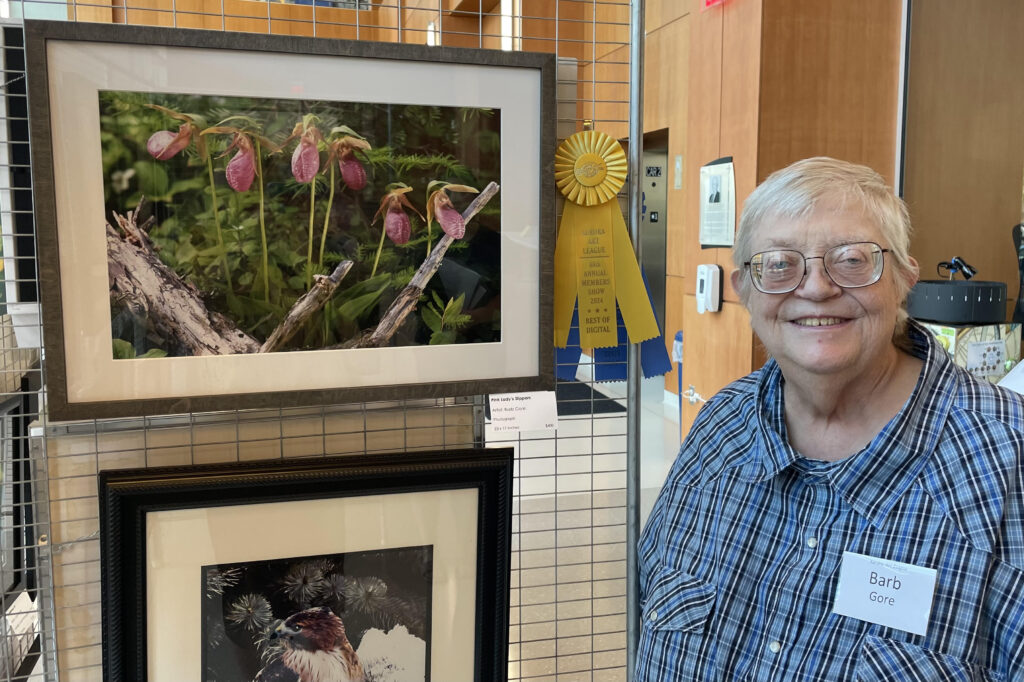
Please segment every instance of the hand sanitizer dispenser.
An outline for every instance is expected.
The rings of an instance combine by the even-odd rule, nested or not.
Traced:
[[[716,312],[720,310],[722,300],[721,283],[723,269],[715,264],[702,264],[697,266],[697,281],[696,288],[697,310],[700,314],[707,312]]]

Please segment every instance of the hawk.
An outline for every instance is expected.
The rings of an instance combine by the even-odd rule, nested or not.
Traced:
[[[270,634],[271,639],[278,640],[281,645],[281,653],[267,664],[255,677],[254,682],[365,682],[364,672],[359,660],[346,635],[342,620],[327,607],[316,607],[297,612],[276,626]]]

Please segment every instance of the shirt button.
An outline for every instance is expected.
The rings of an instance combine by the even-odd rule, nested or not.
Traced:
[[[656,610],[652,611],[649,615],[649,620],[653,622],[658,620],[658,614]]]
[[[782,646],[780,642],[776,641],[772,641],[768,646],[769,650],[773,653],[777,653],[781,650]]]
[[[814,537],[811,537],[807,538],[806,543],[808,547],[813,549],[814,548],[818,545],[818,540]]]

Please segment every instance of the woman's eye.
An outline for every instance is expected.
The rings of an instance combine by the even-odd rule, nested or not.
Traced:
[[[869,262],[871,255],[859,246],[851,246],[840,249],[832,255],[831,262],[837,265],[848,267],[854,267],[863,265]]]
[[[779,272],[784,271],[792,267],[791,263],[784,261],[775,261],[767,264],[767,270],[774,272]]]

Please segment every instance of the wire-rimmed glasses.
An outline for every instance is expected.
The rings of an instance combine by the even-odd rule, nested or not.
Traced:
[[[883,254],[890,251],[872,242],[856,242],[836,246],[829,249],[821,256],[808,257],[798,251],[789,249],[777,249],[755,253],[743,266],[749,271],[752,283],[759,291],[769,294],[781,294],[793,291],[799,287],[807,271],[807,260],[821,259],[826,273],[835,284],[844,288],[857,288],[872,285],[880,279],[884,265]]]

